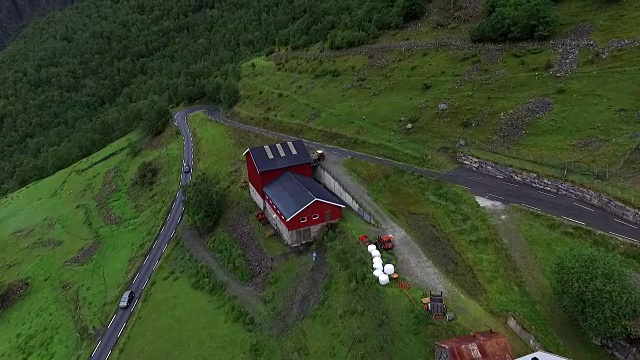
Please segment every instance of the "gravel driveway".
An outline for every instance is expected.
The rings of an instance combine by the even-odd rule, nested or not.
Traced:
[[[394,235],[396,245],[395,249],[398,259],[398,273],[411,279],[412,282],[424,289],[429,289],[433,291],[438,291],[442,290],[446,293],[451,290],[448,283],[444,277],[422,250],[409,236],[403,229],[390,219],[386,213],[369,195],[364,187],[355,181],[347,171],[343,165],[343,158],[339,158],[336,154],[331,154],[323,164],[326,168],[330,170],[340,183],[344,187],[370,212],[377,218],[381,226],[381,233]]]

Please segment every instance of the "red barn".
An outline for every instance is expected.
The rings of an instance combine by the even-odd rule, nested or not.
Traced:
[[[342,210],[345,205],[341,200],[327,190],[312,177],[312,159],[306,147],[302,141],[297,140],[274,144],[249,148],[244,154],[246,161],[250,193],[252,198],[264,212],[270,222],[287,244],[295,246],[312,240],[325,224],[339,221],[342,217]]]

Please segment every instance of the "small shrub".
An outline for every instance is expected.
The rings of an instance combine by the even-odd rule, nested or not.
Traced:
[[[134,176],[133,181],[133,185],[137,187],[146,187],[154,185],[157,181],[160,168],[158,164],[154,159],[150,161],[143,161],[138,167]]]
[[[216,177],[208,174],[201,174],[192,181],[189,185],[185,187],[185,200],[186,204],[185,208],[189,217],[200,230],[206,234],[211,233],[216,227],[222,213],[226,195],[226,189],[221,186],[222,180]]]

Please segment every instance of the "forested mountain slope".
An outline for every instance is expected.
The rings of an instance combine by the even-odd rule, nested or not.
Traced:
[[[27,25],[29,21],[46,14],[54,10],[62,8],[67,6],[73,4],[74,0],[4,0],[0,2],[0,50],[7,46],[12,38],[19,34]]]
[[[414,0],[327,0],[320,2],[309,0],[127,0],[84,0],[62,11],[53,13],[26,29],[17,41],[0,53],[0,195],[67,166],[99,149],[141,124],[151,133],[167,120],[169,106],[203,98],[229,106],[239,97],[236,82],[240,75],[239,62],[277,45],[302,46],[326,40],[335,48],[361,44],[380,30],[399,26],[421,15],[424,10],[422,2]]]

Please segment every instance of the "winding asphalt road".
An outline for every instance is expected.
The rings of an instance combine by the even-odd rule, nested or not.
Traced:
[[[180,186],[164,223],[151,248],[148,252],[143,262],[139,267],[133,279],[128,286],[126,290],[134,290],[135,298],[129,308],[125,309],[117,308],[104,333],[89,358],[93,360],[105,360],[109,358],[126,325],[151,277],[176,230],[182,218],[184,210],[184,198],[182,187],[190,182],[192,172],[185,173],[181,172]],[[184,141],[183,164],[188,164],[193,170],[193,145],[192,136],[186,120],[188,115],[195,110],[188,109],[178,112],[174,117],[173,122],[180,129]]]
[[[475,195],[508,204],[516,204],[584,226],[608,233],[624,240],[640,243],[640,235],[637,224],[633,224],[586,203],[561,195],[548,193],[527,185],[510,182],[463,168],[459,168],[447,173],[438,173],[411,165],[342,148],[302,139],[308,147],[321,149],[341,156],[356,158],[377,164],[400,169],[427,177],[453,183],[466,189]],[[136,308],[137,303],[176,230],[182,218],[184,210],[184,196],[181,188],[191,181],[191,173],[181,173],[180,186],[166,220],[154,243],[127,289],[135,291],[136,299],[128,309],[117,309],[101,339],[90,356],[89,360],[105,360],[109,358],[132,313]],[[217,106],[199,106],[179,111],[174,117],[174,123],[181,131],[184,142],[183,164],[188,164],[193,170],[193,146],[192,137],[187,122],[187,116],[193,112],[202,111],[213,120],[232,127],[285,140],[295,140],[299,138],[244,124],[225,118]]]
[[[521,205],[530,209],[551,215],[572,223],[588,227],[617,237],[624,240],[640,243],[639,225],[631,223],[584,202],[561,195],[549,193],[528,185],[511,182],[463,168],[459,168],[443,174],[403,163],[337,147],[302,139],[308,147],[317,148],[343,156],[356,158],[378,164],[400,169],[431,178],[453,183],[466,189],[475,195],[506,204],[514,204]],[[209,106],[198,108],[205,112],[210,118],[226,125],[264,135],[289,140],[298,139],[288,135],[247,125],[225,118],[218,107]]]

